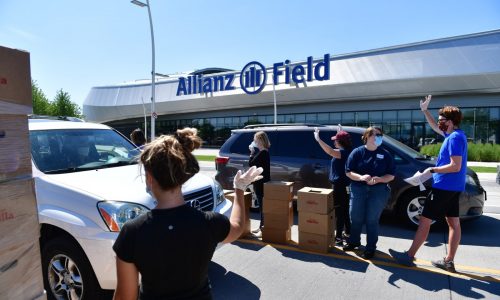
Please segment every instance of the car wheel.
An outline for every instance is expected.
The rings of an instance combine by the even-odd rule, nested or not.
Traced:
[[[47,293],[48,299],[100,299],[100,288],[89,262],[80,248],[67,238],[56,238],[46,242],[42,251],[42,265],[44,285]]]
[[[403,222],[407,225],[416,228],[419,224],[419,220],[423,210],[426,198],[426,195],[420,192],[411,191],[413,192],[406,193],[401,199],[399,206],[398,213]],[[436,223],[433,220],[431,224]]]

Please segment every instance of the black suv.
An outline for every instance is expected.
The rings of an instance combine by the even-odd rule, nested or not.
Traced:
[[[215,179],[226,189],[232,189],[233,178],[238,170],[248,169],[249,151],[248,147],[257,131],[265,131],[270,139],[271,173],[272,180],[287,181],[295,181],[295,192],[305,186],[311,187],[332,188],[328,178],[331,157],[323,151],[314,138],[314,127],[318,127],[320,131],[320,138],[331,145],[330,138],[337,133],[337,126],[330,126],[310,124],[282,124],[278,125],[254,125],[248,126],[243,129],[232,130],[232,135],[224,144],[215,160],[217,172]],[[426,191],[421,192],[418,188],[408,184],[403,179],[411,176],[418,170],[422,171],[428,167],[435,165],[435,161],[430,157],[423,155],[402,143],[384,134],[383,147],[393,155],[396,165],[395,179],[390,183],[391,191],[391,196],[385,211],[397,215],[406,223],[413,226],[417,225],[425,201]],[[480,184],[476,173],[468,168],[466,182],[466,189],[460,198],[460,219],[469,219],[482,216],[486,193]],[[344,130],[350,133],[354,148],[362,145],[361,137],[365,129],[357,127],[343,127]],[[425,186],[430,187],[432,181],[427,181]]]

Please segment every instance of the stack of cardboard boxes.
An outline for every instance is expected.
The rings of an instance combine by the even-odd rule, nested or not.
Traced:
[[[250,192],[244,192],[245,217],[245,223],[244,230],[240,238],[243,238],[251,235],[251,228],[250,213],[250,209],[252,198],[252,193]],[[234,191],[230,191],[226,193],[225,192],[225,197],[229,200],[234,203],[235,194]]]
[[[27,115],[32,113],[32,103],[29,53],[0,46],[0,299],[45,299],[43,285],[39,244],[39,226],[33,180],[32,178],[30,145]]]
[[[299,223],[299,248],[316,252],[327,253],[332,243],[335,229],[335,219],[333,197],[333,190],[327,189],[305,187],[298,191],[298,203],[297,203]]]
[[[293,224],[293,205],[292,201],[293,197],[293,182],[270,181],[264,184],[263,217],[264,215],[264,227],[262,231],[262,240],[266,242],[282,244],[287,244],[291,237],[291,227]]]

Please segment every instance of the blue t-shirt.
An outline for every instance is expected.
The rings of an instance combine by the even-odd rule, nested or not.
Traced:
[[[450,134],[446,134],[438,156],[436,165],[437,167],[449,164],[451,161],[451,156],[461,156],[462,158],[461,168],[459,172],[449,173],[433,173],[433,187],[444,190],[453,191],[465,191],[465,184],[467,164],[467,140],[465,135],[462,130],[457,129]]]
[[[386,150],[380,147],[373,151],[368,150],[365,146],[360,146],[352,151],[347,160],[345,171],[348,172],[354,172],[360,175],[369,174],[367,175],[380,177],[387,174],[394,175],[395,173],[395,164],[392,155]],[[353,181],[352,183],[361,184],[367,184],[364,182]]]
[[[351,149],[340,149],[341,158],[339,159],[333,157],[331,161],[329,180],[332,183],[336,183],[348,185],[350,184],[350,179],[346,176],[345,171],[345,165],[348,157],[351,151]]]

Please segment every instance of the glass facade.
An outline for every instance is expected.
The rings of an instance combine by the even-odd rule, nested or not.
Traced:
[[[427,123],[423,114],[420,110],[399,110],[381,111],[369,110],[371,111],[302,113],[290,114],[278,114],[278,123],[313,123],[327,125],[341,124],[345,126],[357,126],[361,127],[378,126],[382,128],[386,134],[416,149],[426,144],[438,142],[441,137],[433,131]],[[221,146],[230,135],[232,129],[242,128],[247,125],[256,124],[274,124],[274,115],[265,115],[228,116],[222,117],[188,119],[166,120],[165,117],[159,116],[156,122],[156,134],[170,134],[181,128],[188,127],[194,127],[199,130],[199,134],[205,142],[205,146]],[[485,108],[462,108],[464,118],[460,126],[467,136],[469,141],[485,143],[500,143],[500,107],[487,107]],[[144,119],[140,119],[114,122],[107,123],[128,137],[131,131],[137,128],[144,128]],[[437,119],[438,109],[432,109],[431,114]]]

